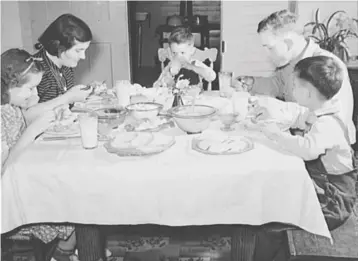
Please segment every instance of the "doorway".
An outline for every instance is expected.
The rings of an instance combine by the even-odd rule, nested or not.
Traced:
[[[192,15],[197,15],[206,16],[208,20],[209,34],[209,39],[207,44],[202,47],[218,48],[218,54],[216,62],[214,64],[214,69],[216,72],[220,71],[221,57],[220,37],[221,35],[221,1],[128,1],[128,5],[130,41],[130,50],[132,78],[132,82],[141,84],[142,86],[151,87],[160,75],[161,69],[157,54],[158,50],[162,45],[160,31],[167,23],[167,17],[174,15],[179,15],[188,16],[188,9],[183,15],[181,10],[184,2],[187,7],[191,8]],[[142,47],[139,53],[140,42],[138,41],[139,37],[139,27],[141,30]],[[144,13],[149,13],[144,21],[137,20],[144,17]],[[217,79],[213,84],[213,90],[217,89]]]

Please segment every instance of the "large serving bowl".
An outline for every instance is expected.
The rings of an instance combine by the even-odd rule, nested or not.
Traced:
[[[169,112],[172,116],[175,122],[180,129],[184,131],[188,134],[193,134],[200,133],[208,128],[211,122],[211,118],[215,115],[217,111],[214,107],[205,105],[186,105],[182,106],[179,106],[172,109]]]
[[[131,116],[137,120],[148,119],[150,120],[156,117],[163,108],[163,105],[158,103],[150,102],[140,102],[138,103],[134,103],[127,106],[126,105],[126,109],[131,115]]]
[[[104,135],[108,135],[112,129],[116,128],[124,122],[126,115],[126,110],[121,107],[105,107],[107,108],[103,108],[95,110],[95,111],[98,116],[98,130],[99,134]]]

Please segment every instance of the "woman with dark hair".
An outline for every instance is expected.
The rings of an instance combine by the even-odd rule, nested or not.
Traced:
[[[71,14],[63,14],[53,21],[39,38],[38,42],[35,46],[39,51],[33,56],[42,60],[40,64],[43,68],[44,73],[41,82],[37,85],[37,89],[39,98],[39,104],[30,108],[24,113],[26,118],[30,120],[43,112],[43,106],[49,106],[59,100],[64,100],[68,103],[84,100],[92,90],[83,90],[84,85],[75,85],[73,70],[81,59],[85,59],[85,52],[88,48],[92,39],[92,33],[88,25],[79,18]],[[98,226],[92,225],[75,225],[78,253],[81,261],[96,261],[105,259],[104,248],[100,234],[100,230]],[[72,99],[66,99],[69,94]]]
[[[26,119],[30,121],[35,118],[45,110],[50,109],[61,104],[70,104],[77,101],[83,101],[89,94],[92,90],[84,90],[85,85],[75,85],[73,70],[81,59],[85,59],[85,52],[89,46],[92,39],[92,32],[86,23],[72,14],[65,14],[60,16],[54,21],[49,26],[39,38],[35,48],[39,50],[33,57],[41,59],[40,64],[43,68],[44,72],[43,77],[40,83],[37,87],[38,93],[40,99],[38,105],[30,108],[24,112]]]

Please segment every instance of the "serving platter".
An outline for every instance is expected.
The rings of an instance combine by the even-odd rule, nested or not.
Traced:
[[[105,149],[110,153],[115,154],[121,157],[146,156],[156,155],[165,151],[174,145],[175,141],[174,137],[165,135],[160,133],[140,132],[121,132],[115,137],[111,139],[104,144]]]
[[[192,149],[201,153],[211,155],[231,155],[240,154],[251,150],[254,148],[254,144],[249,138],[242,136],[205,137],[200,137],[200,136],[192,139]]]

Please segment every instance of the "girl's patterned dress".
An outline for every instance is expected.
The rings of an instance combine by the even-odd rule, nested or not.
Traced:
[[[26,123],[24,117],[20,108],[7,104],[1,106],[1,131],[2,145],[1,143],[2,157],[4,151],[10,151],[12,147],[16,144],[26,128]],[[33,237],[37,237],[45,243],[49,243],[56,238],[60,238],[65,240],[72,234],[74,230],[74,226],[62,225],[50,225],[45,224],[41,225],[37,225],[29,226],[22,227],[11,236],[11,238],[18,239],[30,239]]]

